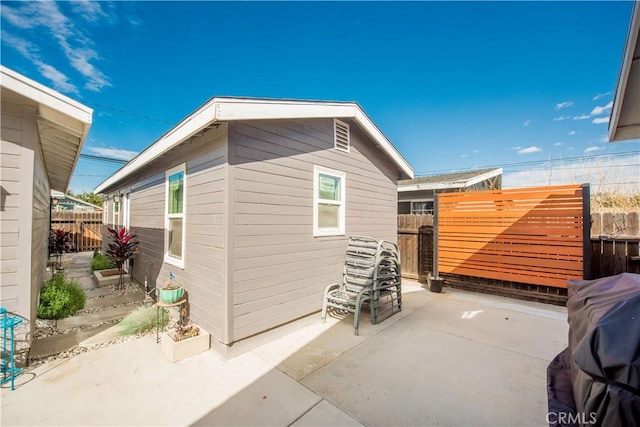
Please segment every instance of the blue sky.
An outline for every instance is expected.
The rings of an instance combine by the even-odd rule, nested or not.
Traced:
[[[358,101],[420,175],[489,166],[505,165],[505,186],[554,183],[562,175],[575,182],[614,180],[640,185],[640,140],[612,144],[606,142],[607,124],[632,7],[632,2],[281,2],[2,2],[2,64],[94,108],[94,120],[83,154],[130,159],[213,95]],[[70,185],[73,192],[90,191],[121,165],[82,157]]]

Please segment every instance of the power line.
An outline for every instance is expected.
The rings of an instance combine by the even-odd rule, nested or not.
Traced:
[[[168,121],[141,114],[128,111],[113,107],[107,106],[101,104],[95,103],[89,103],[91,106],[100,108],[113,111],[124,114],[147,120],[165,124],[171,125],[172,123]]]
[[[125,164],[129,161],[127,160],[119,159],[102,156],[101,156],[86,154],[81,153],[79,157],[93,160],[102,161],[110,163]]]
[[[610,158],[622,157],[634,154],[640,154],[640,150],[635,150],[626,152],[595,155],[586,155],[573,157],[542,160],[531,161],[489,165],[465,169],[451,170],[443,170],[426,173],[417,173],[415,177],[434,175],[445,173],[452,173],[479,169],[504,168],[502,169],[520,168],[523,166],[548,165],[555,163],[569,162],[585,160],[590,160]]]

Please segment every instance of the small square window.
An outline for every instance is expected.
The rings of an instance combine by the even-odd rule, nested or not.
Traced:
[[[315,166],[314,169],[314,210],[313,214],[314,226],[314,236],[345,235],[345,173]]]

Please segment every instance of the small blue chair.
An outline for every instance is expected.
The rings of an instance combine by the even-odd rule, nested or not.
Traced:
[[[15,366],[15,341],[14,330],[15,326],[21,323],[23,319],[19,317],[9,315],[7,311],[4,307],[0,307],[2,338],[2,358],[0,368],[2,375],[1,384],[11,381],[11,390],[15,390],[15,378],[22,373],[22,369]]]

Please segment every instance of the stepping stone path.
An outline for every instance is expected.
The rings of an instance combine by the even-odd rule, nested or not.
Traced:
[[[72,254],[71,261],[65,269],[66,276],[77,280],[86,293],[86,301],[84,309],[72,316],[58,321],[57,328],[60,334],[34,340],[29,353],[29,358],[35,360],[60,354],[75,347],[99,344],[112,340],[118,337],[119,328],[112,323],[117,320],[123,318],[141,305],[145,297],[141,287],[139,292],[130,292],[117,294],[113,286],[98,287],[94,281],[90,266],[92,258],[92,252]]]

